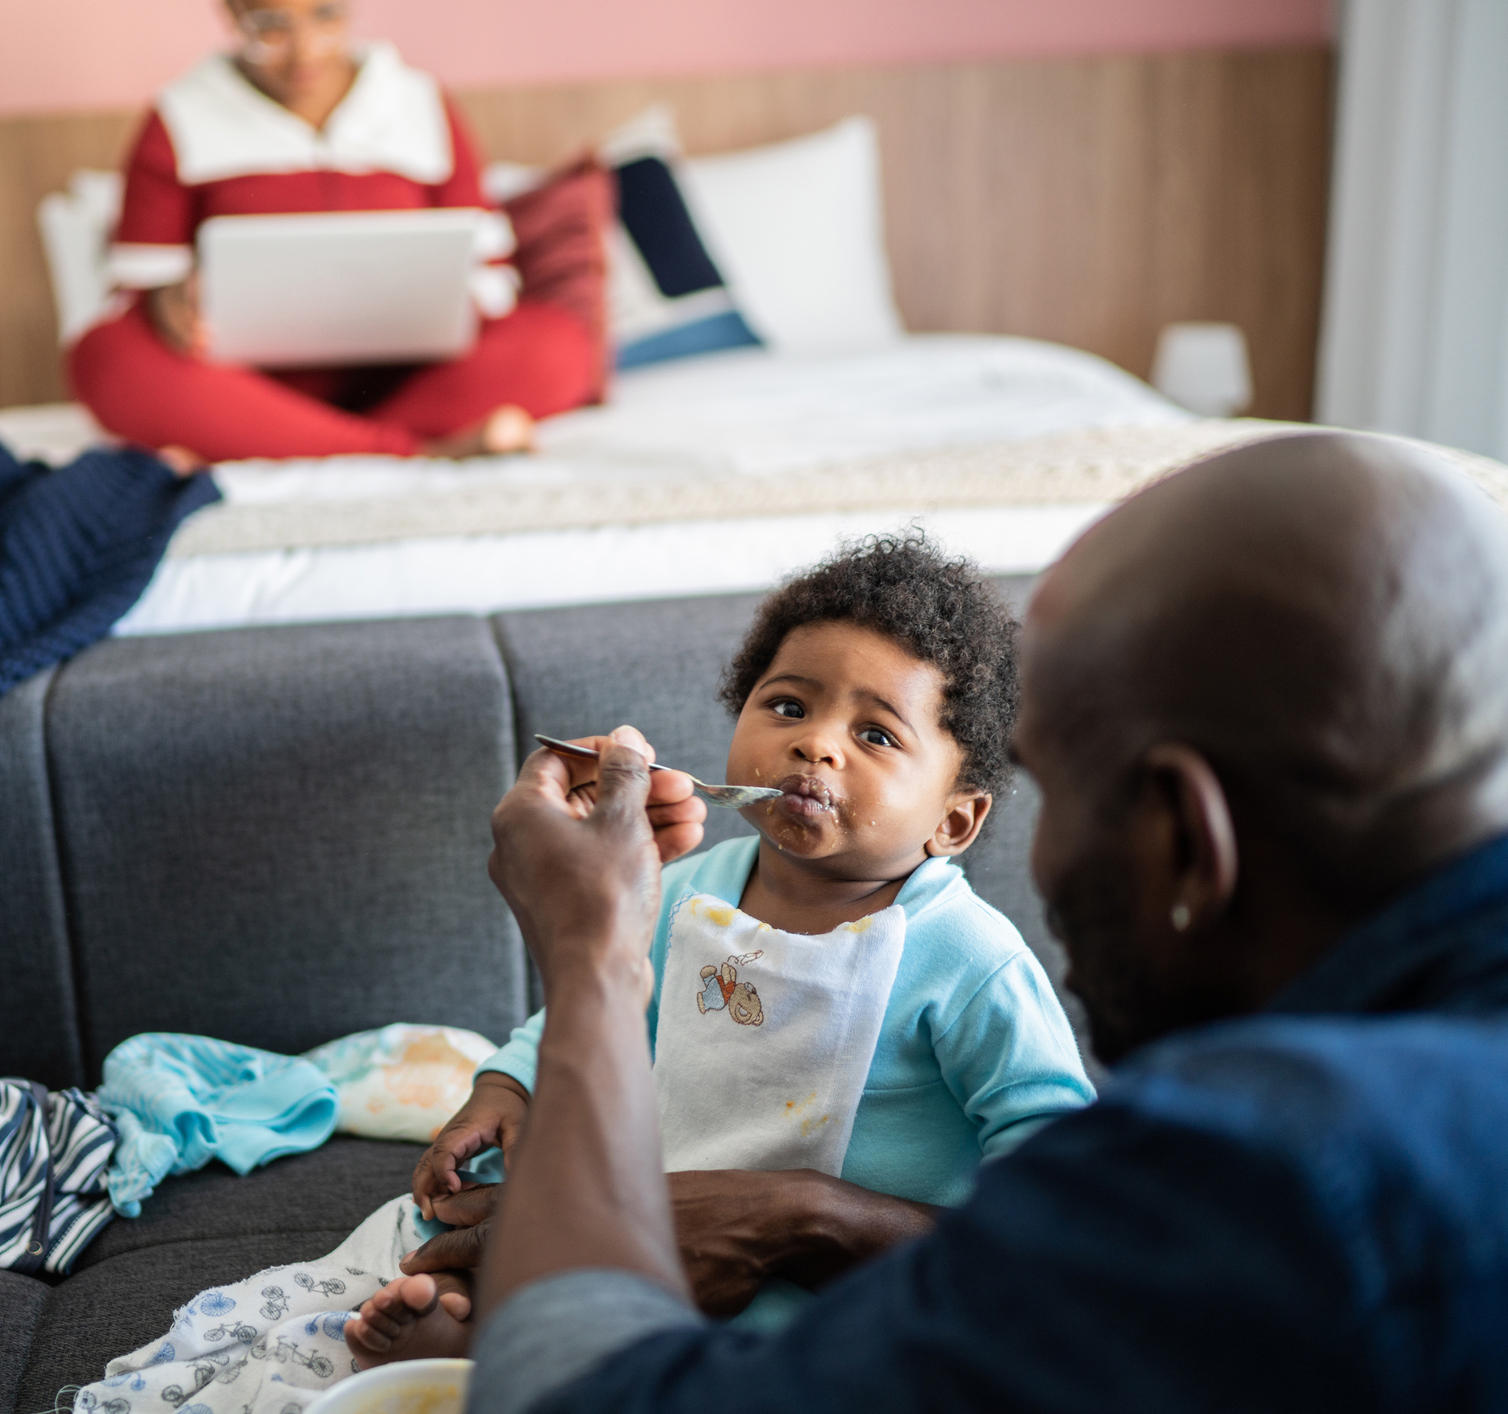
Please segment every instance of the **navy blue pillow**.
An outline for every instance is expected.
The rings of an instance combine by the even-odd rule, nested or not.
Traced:
[[[638,292],[643,307],[635,336],[619,346],[616,365],[625,368],[727,348],[756,345],[761,342],[734,306],[723,279],[701,238],[670,166],[658,156],[641,156],[616,167],[621,222],[654,288]]]

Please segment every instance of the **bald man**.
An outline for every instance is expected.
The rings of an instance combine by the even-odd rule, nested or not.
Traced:
[[[1424,453],[1378,439],[1319,433],[1265,442],[1211,458],[1139,495],[1087,533],[1044,580],[1027,614],[1018,758],[1042,790],[1032,866],[1091,1019],[1095,1048],[1118,1069],[1103,1098],[982,1169],[975,1197],[934,1229],[830,1286],[795,1325],[773,1337],[707,1324],[689,1304],[656,1147],[641,1002],[657,874],[689,785],[647,773],[627,745],[607,750],[597,811],[572,811],[572,763],[535,756],[495,815],[494,873],[542,966],[549,1008],[535,1101],[483,1271],[472,1414],[590,1410],[1299,1410],[1508,1408],[1508,524],[1476,489]],[[422,1300],[428,1276],[404,1284]]]

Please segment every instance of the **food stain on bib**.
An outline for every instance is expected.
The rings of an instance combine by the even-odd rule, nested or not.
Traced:
[[[730,927],[734,920],[737,910],[730,905],[712,905],[701,899],[694,899],[691,903],[692,912],[700,914],[719,927]]]

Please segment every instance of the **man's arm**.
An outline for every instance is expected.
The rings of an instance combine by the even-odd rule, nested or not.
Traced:
[[[894,1251],[828,1288],[778,1335],[699,1324],[655,1284],[624,1273],[580,1272],[526,1286],[475,1338],[471,1411],[476,1414],[771,1414],[796,1408],[891,1412],[1054,1410],[1067,1414],[1101,1414],[1110,1408],[1190,1414],[1221,1408],[1327,1411],[1388,1405],[1360,1309],[1366,1284],[1316,1220],[1314,1198],[1289,1165],[1239,1136],[1104,1103],[1060,1119],[1009,1156],[985,1164],[977,1194],[964,1208],[943,1213],[932,1236]]]
[[[813,1290],[885,1250],[930,1232],[940,1209],[878,1193],[813,1170],[785,1171],[695,1171],[667,1174],[679,1248],[700,1309],[713,1316],[730,1316],[746,1308],[764,1282],[778,1276]]]
[[[651,783],[641,737],[619,731],[596,764],[597,801],[584,819],[569,800],[581,768],[547,752],[535,752],[496,811],[490,873],[515,914],[543,979],[547,1011],[529,1121],[533,1139],[520,1145],[483,1268],[478,1303],[481,1316],[532,1281],[575,1269],[610,1268],[644,1277],[680,1299],[689,1294],[677,1252],[662,1163],[644,1017],[652,980],[647,954],[658,909],[661,854],[646,806],[656,809],[656,825],[701,835],[687,777],[659,772]]]
[[[787,1171],[690,1171],[667,1175],[676,1239],[698,1308],[710,1315],[730,1316],[746,1308],[764,1282],[779,1276],[813,1290],[878,1254],[930,1231],[941,1209],[879,1193],[812,1170]],[[431,1239],[402,1260],[402,1271],[410,1275],[479,1267],[485,1258],[500,1185],[466,1190],[435,1205],[437,1216],[456,1227]]]

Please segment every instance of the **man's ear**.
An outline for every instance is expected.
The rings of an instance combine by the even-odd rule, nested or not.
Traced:
[[[1227,909],[1237,885],[1239,859],[1234,821],[1224,788],[1213,768],[1201,753],[1182,744],[1166,743],[1151,747],[1143,758],[1145,767],[1162,800],[1168,828],[1166,882],[1167,898],[1158,903],[1167,910],[1169,924],[1176,933],[1195,930],[1216,920]]]
[[[946,813],[933,835],[926,843],[925,851],[929,857],[955,856],[965,851],[976,839],[992,805],[992,796],[988,793],[973,791],[960,791],[953,794],[949,799]]]

